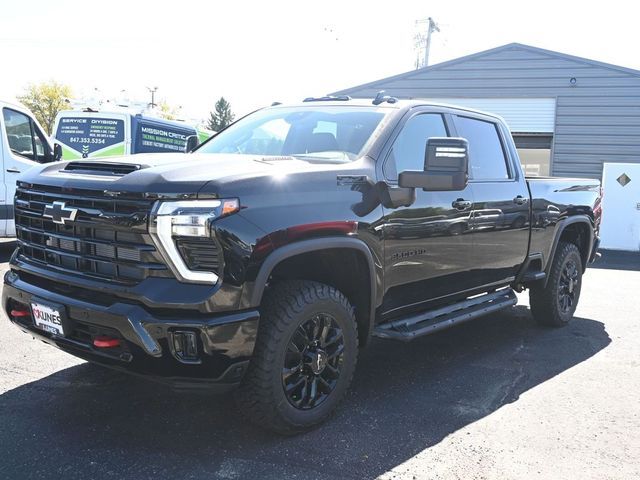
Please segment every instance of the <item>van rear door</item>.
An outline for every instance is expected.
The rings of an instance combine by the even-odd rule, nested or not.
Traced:
[[[129,115],[116,113],[98,112],[81,112],[70,111],[59,114],[54,129],[55,140],[63,147],[63,160],[116,156],[128,154],[128,146],[130,142],[129,129]]]

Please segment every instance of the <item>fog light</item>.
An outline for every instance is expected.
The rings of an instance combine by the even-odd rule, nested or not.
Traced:
[[[172,331],[172,337],[173,349],[176,357],[181,361],[192,362],[198,361],[198,347],[196,333],[192,331]]]

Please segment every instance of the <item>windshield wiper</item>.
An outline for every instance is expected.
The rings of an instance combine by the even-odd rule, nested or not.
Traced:
[[[329,152],[314,152],[302,154],[292,154],[291,156],[299,159],[311,162],[319,162],[344,163],[348,162],[352,160],[347,152],[339,151],[331,151]]]
[[[254,158],[254,161],[262,163],[268,163],[282,161],[289,161],[294,160],[296,159],[292,156],[288,155],[275,155],[271,156],[263,156],[259,158]]]

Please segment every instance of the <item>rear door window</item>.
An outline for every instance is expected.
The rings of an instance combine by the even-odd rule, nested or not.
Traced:
[[[463,116],[454,116],[455,125],[458,136],[466,139],[469,143],[469,179],[480,181],[503,180],[511,178],[504,149],[495,123]]]

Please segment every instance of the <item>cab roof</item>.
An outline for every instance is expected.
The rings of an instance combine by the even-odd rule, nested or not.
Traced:
[[[25,112],[29,112],[29,109],[25,106],[20,103],[16,100],[6,100],[0,99],[0,107],[8,107],[16,110]]]
[[[327,100],[323,99],[313,100],[307,100],[299,103],[281,104],[274,105],[267,108],[295,108],[318,107],[342,107],[351,106],[395,110],[408,110],[412,108],[425,106],[462,111],[490,117],[500,121],[505,121],[498,115],[492,113],[458,105],[443,103],[426,99],[398,99],[393,103],[382,103],[374,106],[372,98],[350,98],[347,100]]]

